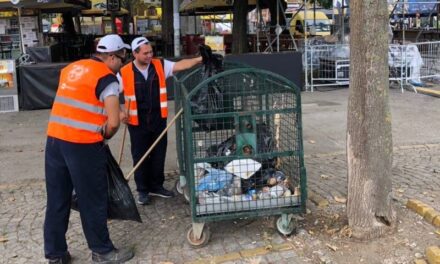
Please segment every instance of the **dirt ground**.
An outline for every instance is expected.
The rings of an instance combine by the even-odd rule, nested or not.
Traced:
[[[424,259],[425,249],[430,246],[436,245],[440,245],[440,233],[434,226],[424,221],[424,219],[412,211],[406,208],[405,205],[398,201],[394,201],[394,205],[397,213],[398,222],[397,230],[392,234],[366,242],[355,241],[351,236],[346,215],[346,209],[345,205],[332,204],[328,207],[324,208],[319,208],[315,207],[304,216],[298,219],[298,229],[297,234],[285,239],[295,248],[295,252],[303,252],[299,255],[305,262],[316,263],[351,264],[356,263],[377,264],[375,263],[388,264],[402,264],[413,263],[418,258]]]

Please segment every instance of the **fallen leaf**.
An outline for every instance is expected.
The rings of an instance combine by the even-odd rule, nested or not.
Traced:
[[[337,247],[329,244],[326,244],[327,247],[334,251],[337,251],[339,249]]]
[[[440,230],[436,230],[435,233],[436,234],[440,236]]]
[[[170,218],[169,216],[169,220],[171,220],[175,219],[175,216],[171,216]]]
[[[8,241],[7,237],[4,236],[0,236],[0,243],[3,243]]]
[[[175,264],[172,262],[164,261],[166,262],[160,262],[160,264]]]
[[[347,225],[348,226],[344,226],[341,230],[340,233],[342,236],[350,238],[352,235],[352,229]]]
[[[311,230],[310,230],[307,232],[311,235],[313,235],[315,233]]]
[[[347,201],[348,200],[344,197],[335,196],[334,198],[336,202],[340,203],[344,203],[344,205]]]
[[[313,140],[312,140],[307,141],[311,144],[314,144],[317,143]]]
[[[406,192],[405,191],[405,190],[401,188],[400,188],[396,191],[400,193]]]
[[[272,245],[266,245],[265,248],[265,250],[270,251],[274,248],[273,247]]]
[[[319,176],[323,179],[327,179],[330,177],[328,175],[322,174]]]
[[[339,231],[339,228],[332,228],[334,229],[330,229],[326,230],[326,233],[330,235],[332,235]]]

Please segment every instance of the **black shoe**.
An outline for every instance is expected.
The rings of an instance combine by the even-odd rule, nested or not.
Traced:
[[[139,194],[138,198],[137,203],[141,205],[146,205],[150,204],[151,201],[149,196],[148,193],[139,193]]]
[[[120,249],[115,249],[112,251],[106,254],[100,254],[93,252],[92,255],[92,263],[111,264],[118,264],[123,263],[133,258],[134,257],[134,253],[132,249],[130,248],[124,248]]]
[[[48,259],[48,263],[51,264],[67,264],[71,263],[71,256],[69,252],[67,252],[65,256],[57,258]]]
[[[167,190],[166,189],[162,187],[162,188],[154,190],[155,191],[150,191],[150,195],[152,196],[156,196],[164,198],[170,198],[175,196],[174,192]]]

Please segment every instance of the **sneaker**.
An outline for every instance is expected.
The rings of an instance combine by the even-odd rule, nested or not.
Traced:
[[[139,193],[137,203],[141,205],[147,205],[151,203],[150,198],[148,193]]]
[[[69,252],[67,252],[65,256],[57,258],[52,258],[48,259],[48,263],[51,264],[67,264],[71,263],[71,256]]]
[[[92,263],[111,264],[117,264],[124,263],[134,257],[134,253],[132,249],[130,248],[124,248],[120,249],[115,249],[112,251],[108,253],[104,254],[100,254],[93,252],[92,255]]]
[[[166,189],[162,187],[162,188],[157,189],[153,191],[150,191],[150,195],[164,198],[170,198],[175,196],[174,192],[167,190]]]

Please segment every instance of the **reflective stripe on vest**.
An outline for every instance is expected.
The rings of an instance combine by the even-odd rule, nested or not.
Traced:
[[[48,129],[48,136],[75,143],[95,143],[103,140],[101,133],[103,127],[107,119],[103,102],[99,101],[95,94],[97,86],[100,80],[107,75],[114,74],[103,62],[91,59],[85,59],[70,64],[63,68],[61,72],[59,84],[49,120]]]
[[[66,104],[80,109],[91,112],[91,113],[102,114],[104,113],[104,108],[99,106],[94,105],[82,102],[78,100],[68,98],[61,96],[57,96],[53,102]]]
[[[53,122],[65,125],[73,128],[85,130],[91,132],[96,132],[101,133],[102,129],[102,126],[99,126],[84,122],[70,119],[57,116],[51,115],[49,119],[49,122]]]
[[[125,101],[125,105],[126,109],[130,108],[129,111],[128,123],[132,125],[138,125],[139,123],[138,117],[137,104],[135,92],[135,79],[133,65],[133,61],[123,67],[121,71],[122,82],[124,86],[123,88]],[[162,62],[158,59],[152,59],[151,63],[155,68],[156,74],[158,75],[159,85],[159,92],[161,112],[161,117],[166,119],[168,114],[167,101],[167,93],[165,75],[163,69]],[[130,106],[127,105],[130,100]]]

